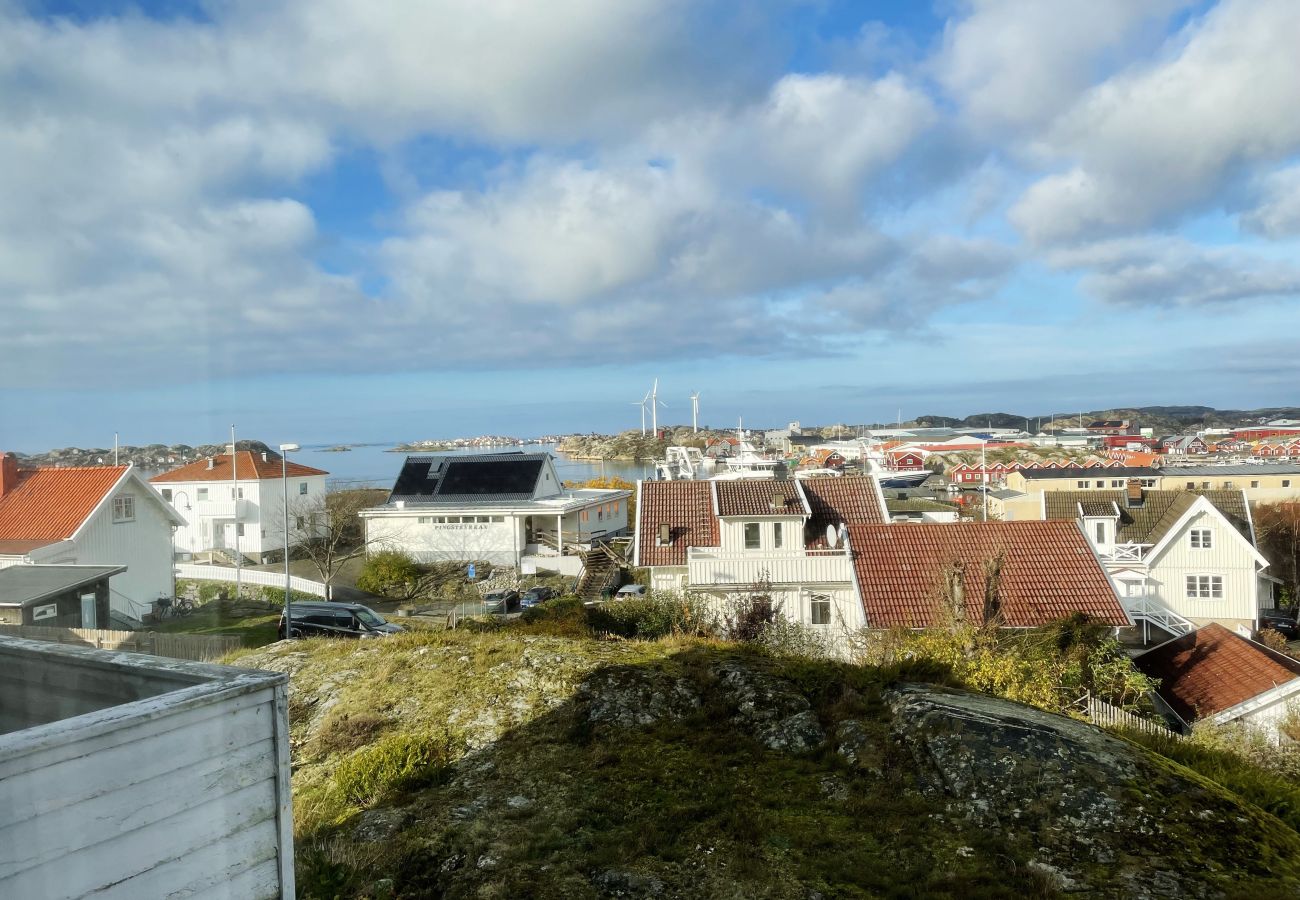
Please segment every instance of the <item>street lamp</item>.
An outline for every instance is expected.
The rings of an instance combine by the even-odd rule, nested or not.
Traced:
[[[287,467],[287,453],[300,450],[300,445],[293,443],[279,444],[282,466],[283,503],[284,554],[285,576],[285,589],[283,615],[285,626],[285,639],[292,639],[290,604],[291,582],[289,549],[290,551]]]

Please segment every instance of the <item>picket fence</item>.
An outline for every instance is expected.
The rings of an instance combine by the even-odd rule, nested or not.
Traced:
[[[227,567],[182,563],[175,566],[176,577],[180,579],[207,580],[234,583],[237,577],[235,568]],[[242,584],[252,584],[268,586],[283,589],[286,580],[282,572],[273,572],[244,568],[239,571],[238,577]],[[323,583],[295,576],[291,576],[290,585],[292,591],[322,597],[326,597],[326,587]]]
[[[144,653],[176,659],[196,661],[211,661],[242,647],[242,639],[236,635],[201,635],[189,634],[34,626],[0,625],[0,634],[21,638],[92,647],[102,649]]]
[[[1090,720],[1096,725],[1107,728],[1131,729],[1158,736],[1181,739],[1185,736],[1153,721],[1141,717],[1087,694],[1081,698],[1081,704]]]

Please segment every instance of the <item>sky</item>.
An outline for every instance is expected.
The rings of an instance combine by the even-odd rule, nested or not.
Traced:
[[[272,444],[616,430],[640,426],[638,403],[658,378],[662,422],[688,422],[695,390],[704,424],[855,423],[1000,410],[1032,415],[1134,405],[1193,404],[1238,408],[1299,404],[1300,358],[1300,20],[1294,0],[955,0],[880,2],[821,0],[409,0],[162,0],[151,2],[0,0],[0,448],[31,452],[61,446],[223,441],[229,427]]]

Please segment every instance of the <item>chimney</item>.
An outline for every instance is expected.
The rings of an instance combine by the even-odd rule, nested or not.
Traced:
[[[212,471],[215,467],[215,458],[210,456],[207,460],[207,469]]]
[[[1137,508],[1144,506],[1144,494],[1141,479],[1131,478],[1126,481],[1126,506],[1129,508]]]
[[[261,451],[261,458],[263,462],[268,462],[268,455],[267,451]]]
[[[0,498],[17,486],[18,476],[17,458],[11,453],[0,453]]]

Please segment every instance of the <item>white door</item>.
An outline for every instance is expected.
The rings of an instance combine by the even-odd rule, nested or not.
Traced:
[[[98,629],[96,595],[93,591],[81,595],[80,599],[81,603],[81,627],[88,629]]]

